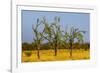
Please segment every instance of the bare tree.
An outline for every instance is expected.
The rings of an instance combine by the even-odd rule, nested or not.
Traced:
[[[55,57],[57,54],[58,44],[59,46],[62,40],[61,37],[62,39],[62,33],[60,23],[60,17],[56,17],[55,16],[54,21],[51,25],[52,28],[51,29],[54,37],[53,40],[54,47],[55,53]]]
[[[50,49],[53,49],[53,34],[51,29],[53,28],[51,26],[53,25],[50,25],[47,21],[45,17],[44,16],[42,22],[44,26],[44,33],[43,38],[48,41],[49,45],[50,45]]]
[[[77,28],[71,27],[70,31],[68,32],[70,33],[66,32],[65,31],[65,36],[63,36],[67,38],[66,41],[68,41],[70,46],[69,48],[70,50],[70,57],[72,57],[73,44],[75,42],[75,38],[78,42],[78,43],[83,42],[83,39],[84,35],[82,35],[86,32],[85,31],[81,31]]]
[[[37,23],[32,26],[34,37],[33,39],[36,47],[37,49],[37,55],[39,60],[40,58],[40,54],[39,49],[40,51],[40,46],[43,40],[43,31],[39,31],[40,27],[38,27],[42,24],[41,23],[40,19],[37,19]]]
[[[62,33],[60,23],[60,17],[56,17],[54,18],[54,22],[50,24],[48,23],[45,17],[44,17],[42,21],[42,22],[44,25],[44,34],[45,32],[44,37],[47,41],[48,40],[51,47],[52,48],[54,49],[55,54],[54,54],[56,57],[57,53],[58,45],[60,44],[62,36]]]

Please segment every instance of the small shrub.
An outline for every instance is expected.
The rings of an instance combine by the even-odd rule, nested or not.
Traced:
[[[24,52],[27,57],[28,55],[28,57],[32,55],[32,52],[30,51],[26,51]]]

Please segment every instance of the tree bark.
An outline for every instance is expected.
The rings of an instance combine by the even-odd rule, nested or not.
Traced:
[[[55,43],[54,41],[55,45],[55,56],[57,56],[57,37],[55,37]]]
[[[39,60],[40,58],[40,48],[38,47],[37,52],[37,56]]]
[[[70,59],[72,56],[72,40],[70,40]]]
[[[55,56],[57,56],[57,47],[55,47]]]

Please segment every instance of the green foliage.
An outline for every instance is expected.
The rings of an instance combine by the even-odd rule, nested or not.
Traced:
[[[36,36],[32,39],[34,40],[34,44],[37,50],[37,55],[39,60],[40,56],[40,53],[39,55],[40,52],[39,53],[40,48],[41,43],[42,45],[43,37],[43,33],[44,31],[41,32],[39,31],[41,23],[40,19],[37,19],[37,23],[36,24],[32,26],[34,36]]]
[[[83,44],[84,42],[84,35],[86,31],[81,31],[79,28],[71,27],[69,31],[68,32],[66,27],[64,31],[64,27],[63,30],[60,23],[60,17],[55,17],[53,22],[52,23],[48,23],[47,19],[44,17],[41,18],[38,18],[36,24],[33,25],[32,28],[34,36],[33,41],[31,44],[25,43],[22,44],[23,51],[24,50],[29,50],[27,49],[32,50],[30,49],[35,50],[37,50],[37,54],[38,58],[40,58],[39,54],[39,50],[45,49],[46,50],[50,49],[54,49],[55,54],[54,54],[56,57],[57,53],[57,49],[70,49],[70,56],[72,56],[72,52],[73,48],[78,49],[82,48],[86,50],[87,49],[89,49],[89,43],[85,44]],[[41,30],[41,25],[43,30],[39,31],[40,28]],[[45,43],[43,42],[48,41]],[[74,41],[77,40],[77,42]]]
[[[32,55],[32,52],[30,51],[24,51],[25,55],[29,57],[30,56]]]
[[[28,50],[32,50],[34,48],[31,46],[34,46],[30,44],[25,42],[26,43],[22,43],[22,49],[23,51]]]
[[[65,32],[65,36],[63,36],[67,39],[64,41],[68,41],[70,46],[69,48],[70,50],[70,57],[72,57],[72,53],[73,45],[75,41],[75,38],[78,42],[76,45],[82,42],[83,44],[83,36],[84,38],[83,33],[84,35],[85,31],[81,31],[77,28],[73,27],[71,27],[69,33],[67,32]],[[79,46],[78,47],[79,49]]]
[[[73,49],[81,49],[88,50],[90,47],[89,43],[86,43],[80,44],[77,42],[75,43],[73,43]],[[27,44],[24,44],[23,42],[22,46],[24,46],[24,49],[21,50],[26,51],[37,50],[34,44],[35,43],[31,43],[29,44],[28,42],[28,46],[32,48],[27,48]],[[45,44],[41,44],[40,50],[46,50],[53,49],[55,48],[51,48],[49,44],[50,43],[43,43]],[[69,49],[70,46],[69,43],[64,43],[66,44],[60,43],[62,44],[58,44],[58,49]]]

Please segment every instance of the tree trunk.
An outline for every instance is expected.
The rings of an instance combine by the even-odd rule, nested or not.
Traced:
[[[37,52],[37,56],[39,60],[40,58],[40,51],[38,47]]]
[[[55,45],[55,56],[57,56],[57,47]]]
[[[55,37],[55,56],[57,56],[57,37]]]
[[[70,59],[72,56],[72,40],[70,40]]]

